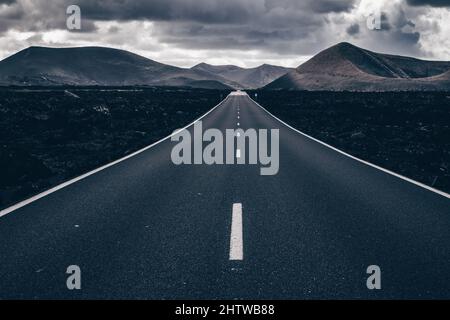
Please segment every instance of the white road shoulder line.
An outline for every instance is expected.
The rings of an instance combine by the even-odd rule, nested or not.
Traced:
[[[174,132],[170,135],[162,139],[131,154],[100,167],[63,183],[56,186],[52,188],[20,202],[14,205],[4,209],[0,211],[0,217],[1,217],[42,198],[63,188],[83,179],[107,168],[126,160],[139,154],[149,149],[170,138],[181,131],[188,128],[205,117],[221,105],[227,100],[229,96],[228,96],[210,110],[194,121],[186,126]]]
[[[243,260],[243,238],[242,215],[242,203],[234,203],[232,209],[232,220],[230,240],[230,245],[229,260]]]
[[[293,127],[275,116],[250,97],[249,97],[253,102],[268,114],[283,124],[287,127],[304,136],[327,147],[348,157],[352,159],[374,168],[401,179],[413,184],[450,199],[450,194],[436,189],[427,185],[404,176],[384,168],[361,159],[351,155],[324,142],[306,134]]]

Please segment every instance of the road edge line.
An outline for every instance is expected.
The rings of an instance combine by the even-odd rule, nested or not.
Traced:
[[[272,114],[257,102],[249,96],[247,97],[268,114],[278,121],[283,124],[287,127],[304,136],[331,149],[352,159],[369,166],[401,179],[408,182],[432,192],[433,192],[442,196],[450,199],[450,194],[440,190],[434,188],[425,184],[399,174],[392,171],[369,162],[356,157],[345,152],[324,142],[309,135],[304,133],[288,124]]]
[[[221,105],[228,99],[229,95],[228,96],[204,114],[189,124],[182,128],[175,131],[171,134],[151,144],[128,155],[123,157],[78,176],[31,197],[27,199],[21,201],[15,204],[0,211],[0,218],[16,210],[34,202],[44,197],[68,186],[85,178],[94,174],[117,164],[135,156],[161,143],[175,135],[181,131],[188,128],[205,117]]]

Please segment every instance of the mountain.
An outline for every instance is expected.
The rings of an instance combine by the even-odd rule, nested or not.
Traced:
[[[317,90],[331,90],[340,91],[344,90],[357,91],[389,91],[412,90],[450,90],[450,62],[438,61],[427,61],[408,57],[377,53],[344,42],[331,47],[319,53],[296,69],[268,84],[265,89]]]
[[[157,62],[124,50],[100,47],[53,48],[41,47],[30,47],[0,61],[0,85],[102,85],[119,86],[126,85],[185,86],[189,87],[230,89],[240,85],[214,74],[198,70],[194,70],[176,67]]]
[[[264,64],[255,68],[243,68],[235,66],[214,66],[203,63],[190,68],[182,68],[160,63],[124,50],[101,47],[82,47],[64,48],[30,47],[0,61],[0,85],[99,85],[112,86],[135,85],[172,86],[215,89],[256,88],[264,86],[292,69]]]
[[[276,79],[284,75],[294,69],[277,66],[265,64],[254,68],[244,68],[232,65],[218,65],[218,66],[201,63],[191,68],[192,70],[201,71],[220,76],[234,83],[239,83],[241,89],[254,89],[262,87],[270,83]]]

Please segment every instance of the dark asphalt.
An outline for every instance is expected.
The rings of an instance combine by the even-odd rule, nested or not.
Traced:
[[[354,160],[307,138],[281,124],[245,96],[231,96],[203,119],[203,128],[236,128],[237,105],[241,111],[241,128],[278,128],[280,132],[280,170],[276,176],[260,176],[259,165],[174,165],[169,158],[174,142],[167,140],[131,158],[88,177],[0,218],[0,298],[49,298],[68,299],[91,298],[193,299],[225,299],[396,298],[450,298],[450,200],[444,197]],[[232,203],[243,203],[244,261],[228,261]],[[66,287],[66,267],[74,264],[80,266],[82,273],[82,290],[69,291]],[[366,267],[374,264],[380,266],[382,274],[382,290],[368,290],[366,286]]]

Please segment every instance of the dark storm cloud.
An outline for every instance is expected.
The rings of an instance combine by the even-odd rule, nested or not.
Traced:
[[[421,35],[419,31],[414,31],[415,24],[412,20],[408,19],[407,15],[403,9],[399,9],[393,17],[391,23],[393,31],[393,38],[399,41],[399,43],[403,44],[407,47],[413,47],[418,44]]]
[[[154,31],[160,42],[174,44],[180,47],[192,49],[207,49],[214,48],[248,50],[255,49],[273,52],[294,53],[299,54],[316,52],[317,48],[307,45],[300,45],[307,42],[310,37],[323,27],[325,23],[322,15],[307,13],[303,11],[277,7],[273,8],[253,17],[249,20],[238,23],[207,24],[195,21],[188,21],[178,22],[166,21],[155,24]]]
[[[392,29],[392,27],[389,21],[388,15],[386,13],[382,12],[380,18],[381,18],[380,31],[388,31]]]
[[[133,21],[154,21],[153,33],[160,43],[176,44],[184,48],[258,49],[279,52],[279,48],[290,50],[304,46],[287,44],[287,42],[306,41],[310,38],[319,38],[316,34],[327,23],[326,16],[331,13],[346,12],[352,9],[356,0],[302,0],[135,0],[105,0],[101,1],[83,0],[65,0],[58,2],[47,0],[18,0],[6,7],[0,7],[0,32],[10,29],[26,32],[37,32],[57,29],[62,30],[66,29],[66,7],[75,3],[81,8],[82,22],[81,32],[88,33],[96,31],[96,22],[107,21],[117,24]],[[299,54],[311,54],[317,49],[306,44]],[[117,34],[117,29],[108,30],[110,35]]]
[[[0,0],[0,32],[6,31],[16,24],[19,21],[23,18],[24,14],[23,10],[13,1],[10,1]],[[2,4],[7,6],[1,6]]]
[[[415,25],[414,22],[408,19],[404,10],[402,9],[395,10],[395,14],[391,14],[390,20],[386,17],[386,21],[383,23],[390,28],[391,34],[392,39],[397,42],[398,45],[400,45],[411,48],[416,46],[418,44],[421,35],[420,32],[414,30]]]
[[[351,36],[357,35],[360,31],[360,27],[359,24],[353,24],[349,26],[346,30],[347,34]]]
[[[235,25],[225,28],[220,25],[205,25],[194,23],[159,23],[156,28],[156,32],[159,36],[160,41],[166,43],[177,44],[186,48],[197,49],[219,48],[228,49],[244,49],[271,48],[275,51],[281,42],[297,42],[294,39],[300,40],[307,38],[309,34],[313,32],[315,23],[308,27],[280,29],[274,28],[260,28],[250,25]]]
[[[384,7],[385,12],[381,13],[381,30],[370,30],[361,24],[360,34],[355,39],[356,43],[374,51],[400,55],[424,57],[424,53],[427,48],[422,47],[426,36],[421,37],[423,33],[426,35],[431,31],[425,28],[416,28],[415,20],[419,21],[423,13],[429,14],[429,9],[425,8],[417,9],[411,9],[403,4],[399,3],[392,3]]]
[[[407,0],[407,3],[412,6],[423,6],[442,7],[450,7],[450,0]]]
[[[301,1],[295,0],[264,0],[265,4],[265,7],[269,10],[276,8],[282,8],[294,10],[302,10],[314,13],[333,13],[346,12],[350,11],[354,7],[357,2],[356,0],[342,0],[338,1],[334,0],[305,0]]]
[[[67,17],[66,10],[69,4],[65,4],[64,2],[56,2],[49,0],[32,0],[34,1],[21,0],[9,1],[7,0],[8,6],[0,6],[0,31],[5,31],[10,29],[14,29],[18,31],[31,32],[35,32],[60,29],[66,29],[66,21]],[[92,32],[96,30],[94,22],[88,19],[81,19],[82,29],[80,30],[75,30],[75,32]],[[0,0],[1,1],[5,2],[5,0]],[[68,3],[73,1],[67,1]]]
[[[212,0],[154,0],[150,1],[146,0],[108,0],[102,1],[82,0],[77,3],[82,9],[84,17],[90,19],[108,21],[112,20],[125,21],[139,20],[162,21],[194,21],[206,23],[237,23],[248,20],[252,14],[259,11],[257,7],[262,7],[262,1],[240,0],[228,0],[224,1]]]
[[[346,12],[352,9],[357,1],[353,0],[343,0],[339,1],[329,0],[200,0],[108,0],[102,1],[80,0],[76,3],[80,6],[84,20],[93,21],[112,21],[116,22],[139,21],[155,21],[154,34],[162,43],[175,44],[185,48],[257,49],[272,50],[278,51],[282,48],[296,48],[300,46],[283,45],[284,42],[301,41],[311,37],[327,23],[325,18],[328,13]],[[299,53],[311,53],[316,49],[310,46],[305,46],[305,50]]]
[[[315,12],[320,13],[325,13],[334,12],[336,13],[341,12],[345,12],[349,11],[353,8],[355,4],[355,0],[348,1],[344,0],[340,1],[330,0],[323,0],[319,1],[315,0],[310,2],[311,7]]]
[[[354,7],[356,0],[305,0],[301,1],[295,0],[186,0],[108,0],[102,1],[82,0],[77,2],[83,9],[83,13],[86,17],[97,20],[145,20],[168,21],[192,21],[208,23],[243,23],[253,19],[255,15],[267,13],[273,10],[284,10],[288,9],[296,11],[300,10],[305,12],[316,13],[344,12],[350,10]]]
[[[420,32],[407,30],[407,27],[415,28],[415,24],[410,20],[406,17],[405,13],[401,8],[393,13],[391,13],[388,17],[387,13],[381,13],[381,28],[379,31],[388,33],[391,41],[395,42],[397,46],[402,46],[406,48],[414,48],[419,41],[420,37]]]
[[[422,30],[416,30],[413,20],[417,17],[410,12],[427,12],[434,9],[428,7],[412,8],[405,3],[417,4],[441,5],[450,1],[427,1],[405,0],[401,4],[393,6],[382,15],[381,30],[372,33],[366,30],[364,16],[356,8],[360,0],[105,0],[101,1],[85,0],[0,0],[0,22],[0,33],[12,29],[21,32],[32,32],[39,33],[50,30],[66,30],[66,8],[73,3],[81,7],[83,36],[79,38],[120,46],[126,44],[133,46],[127,32],[138,34],[144,31],[156,47],[196,50],[254,50],[255,54],[296,55],[311,55],[325,47],[341,41],[353,41],[377,46],[381,42],[385,43],[386,48],[396,46],[400,53],[416,52],[421,35]],[[408,8],[409,20],[400,7]],[[154,22],[150,24],[138,23],[144,21]],[[70,39],[79,39],[75,35]]]
[[[17,10],[28,14],[33,21],[10,21],[12,27],[23,22],[25,28],[31,25],[45,29],[64,28],[65,9],[72,4],[80,6],[83,19],[91,21],[133,21],[137,20],[183,22],[187,21],[208,24],[249,24],[261,18],[270,20],[277,19],[279,24],[284,23],[286,28],[291,20],[280,19],[280,14],[291,15],[302,18],[309,14],[318,16],[330,13],[347,12],[354,7],[356,0],[305,0],[301,1],[295,0],[105,0],[101,1],[83,0],[65,0],[58,2],[43,0],[28,1],[24,0],[0,0],[0,2],[15,6]]]

